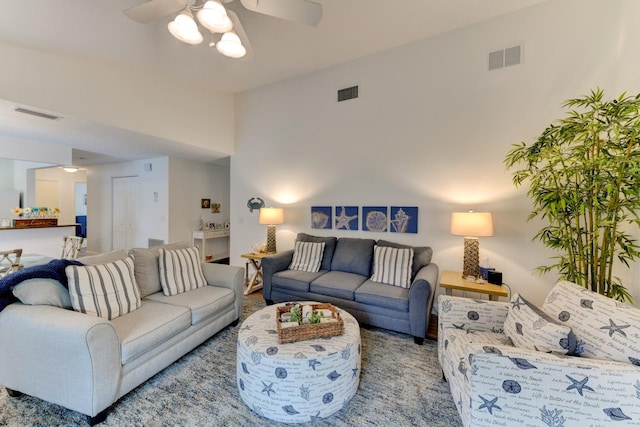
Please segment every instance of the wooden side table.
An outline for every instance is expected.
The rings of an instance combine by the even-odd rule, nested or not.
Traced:
[[[246,263],[245,280],[245,286],[244,295],[248,295],[253,292],[262,288],[263,275],[261,262],[264,257],[274,254],[260,253],[246,253],[241,255],[242,258],[248,259],[248,262]],[[254,273],[249,281],[249,267],[250,263],[253,267]]]
[[[462,272],[443,271],[440,280],[440,287],[445,288],[446,295],[452,295],[452,289],[489,295],[489,299],[493,301],[497,301],[499,297],[508,297],[508,292],[505,286],[486,283],[477,283],[465,280],[462,276]]]

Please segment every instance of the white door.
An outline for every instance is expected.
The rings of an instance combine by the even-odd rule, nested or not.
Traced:
[[[139,181],[138,177],[135,176],[131,177],[113,177],[112,182],[113,193],[112,196],[112,216],[113,220],[112,231],[112,248],[117,249],[121,248],[127,251],[135,246],[137,234],[137,225],[138,221],[137,216],[137,205]]]

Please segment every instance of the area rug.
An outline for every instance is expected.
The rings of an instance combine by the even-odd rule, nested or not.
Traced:
[[[421,346],[415,344],[410,336],[375,328],[361,327],[362,365],[360,386],[356,395],[345,408],[327,418],[306,424],[316,426],[404,426],[457,427],[461,423],[447,384],[443,380],[437,357],[437,342],[428,340]],[[292,425],[273,422],[256,414],[240,400],[235,379],[235,362],[236,340],[239,327],[228,327],[121,399],[101,426],[282,426]],[[0,393],[0,426],[68,426],[87,425],[86,416],[29,396],[10,398],[3,389]],[[241,320],[264,306],[264,302],[245,297],[245,308]]]

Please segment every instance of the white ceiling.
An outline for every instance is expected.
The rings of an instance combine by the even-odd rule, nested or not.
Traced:
[[[223,57],[205,43],[196,47],[176,41],[165,28],[171,16],[149,24],[140,24],[125,17],[121,10],[140,4],[145,0],[5,0],[0,5],[0,41],[56,54],[75,56],[140,68],[188,79],[215,90],[235,93],[309,73],[524,8],[547,0],[315,0],[323,5],[323,17],[318,27],[309,27],[245,10],[238,0],[225,5],[237,13],[251,42],[254,53],[253,58],[236,60]],[[62,144],[72,144],[81,150],[103,152],[96,149],[105,142],[98,137],[98,131],[120,138],[122,130],[106,130],[103,126],[68,120],[58,122],[56,131]],[[48,128],[36,129],[38,120],[16,120],[16,113],[8,114],[0,101],[0,132],[27,137],[48,132]],[[185,147],[173,146],[170,142],[154,143],[154,152],[141,140],[139,150],[132,150],[129,159],[161,155],[179,155]],[[184,153],[185,158],[203,153]]]

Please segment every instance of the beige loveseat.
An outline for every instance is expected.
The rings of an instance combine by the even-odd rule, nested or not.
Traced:
[[[160,247],[130,250],[128,262],[134,266],[134,276],[139,292],[139,307],[128,313],[109,320],[98,316],[50,305],[30,305],[19,302],[13,303],[0,312],[0,383],[13,396],[27,394],[88,415],[91,425],[105,420],[111,406],[120,398],[227,326],[237,322],[242,312],[243,270],[239,267],[205,263],[201,264],[206,283],[202,287],[166,297],[161,286],[159,272],[159,256],[161,248],[171,252],[188,247],[185,243]],[[124,265],[127,254],[121,249],[104,254],[78,260],[86,265]],[[66,267],[65,274],[80,274]],[[69,289],[76,283],[70,277]],[[79,272],[90,267],[79,267]]]

